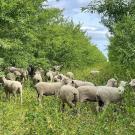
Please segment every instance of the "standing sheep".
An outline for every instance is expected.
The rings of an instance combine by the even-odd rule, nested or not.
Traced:
[[[42,82],[42,80],[41,73],[38,71],[36,71],[34,76],[33,79],[34,84],[39,83],[37,82]]]
[[[121,81],[119,86],[118,88],[114,87],[100,86],[97,87],[97,91],[96,96],[98,102],[97,111],[101,110],[100,109],[100,108],[107,107],[107,105],[111,103],[112,102],[116,102],[121,101],[123,93],[124,93],[124,87],[126,86],[126,82],[122,81]]]
[[[79,94],[78,90],[69,84],[67,85],[62,86],[59,92],[59,96],[62,102],[62,111],[64,111],[65,103],[67,103],[70,107],[71,108],[76,107],[76,105],[79,100]]]
[[[10,94],[13,94],[15,97],[16,99],[16,94],[19,93],[20,95],[20,100],[22,105],[22,84],[20,82],[16,81],[8,80],[4,77],[2,77],[2,82],[3,80],[5,92],[7,99],[10,98]]]
[[[38,99],[40,103],[41,103],[41,102],[43,95],[48,96],[54,95],[58,96],[59,92],[60,89],[63,85],[68,84],[68,80],[65,79],[60,82],[40,82],[35,85],[36,90],[38,95]]]

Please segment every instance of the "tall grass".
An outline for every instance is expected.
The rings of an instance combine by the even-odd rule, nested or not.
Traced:
[[[0,102],[0,135],[134,135],[135,133],[135,95],[133,89],[127,87],[124,95],[124,99],[121,103],[117,104],[110,104],[106,111],[98,114],[95,112],[96,103],[89,103],[91,102],[83,103],[79,103],[77,107],[79,111],[78,115],[71,109],[67,105],[64,113],[60,112],[60,107],[61,103],[59,99],[53,96],[43,97],[43,107],[39,106],[37,100],[37,96],[35,91],[29,83],[24,86],[23,99],[23,104],[21,107],[20,102],[18,97],[17,102],[14,102],[14,97],[9,101],[5,101],[5,95],[2,88],[0,88],[0,97],[1,95]],[[88,73],[91,68],[90,69],[78,70],[77,71],[73,70],[78,79],[92,79],[88,77]],[[102,78],[100,79],[106,78],[102,81],[105,82],[108,77],[104,76],[98,76]],[[99,78],[98,83],[102,83]]]

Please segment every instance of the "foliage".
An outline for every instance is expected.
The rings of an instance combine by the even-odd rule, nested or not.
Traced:
[[[89,38],[85,36],[85,33],[80,30],[80,25],[74,25],[72,21],[70,22],[64,19],[62,15],[62,11],[58,9],[52,8],[47,8],[42,5],[43,0],[38,0],[33,3],[33,0],[25,1],[27,0],[22,1],[18,0],[8,1],[2,0],[0,7],[1,12],[0,17],[0,58],[4,58],[4,66],[9,66],[9,65],[26,68],[30,64],[46,68],[51,65],[58,64],[62,64],[70,67],[74,66],[78,67],[82,65],[89,65],[93,64],[98,61],[105,61],[105,58],[101,52],[94,46],[89,42]]]
[[[0,102],[0,134],[5,135],[10,134],[27,135],[31,134],[32,135],[39,134],[43,135],[50,134],[58,135],[62,134],[66,135],[68,134],[73,135],[80,134],[78,135],[90,134],[97,135],[95,134],[102,135],[112,135],[117,134],[121,135],[134,134],[135,130],[135,115],[134,110],[135,112],[134,103],[135,105],[134,98],[134,92],[130,88],[126,88],[126,92],[124,94],[124,98],[121,104],[110,104],[106,111],[96,114],[96,103],[79,103],[77,106],[79,114],[77,114],[71,109],[67,106],[65,111],[63,114],[60,110],[60,100],[57,98],[52,96],[44,97],[43,102],[43,107],[40,107],[36,98],[37,98],[36,91],[28,85],[25,85],[23,93],[23,105],[21,106],[19,102],[19,97],[15,104],[14,100],[14,96],[10,101],[6,101],[4,97],[3,89],[0,89],[0,97],[1,95]],[[109,66],[110,65],[106,64],[106,74],[104,68],[104,74],[102,74],[102,82],[98,81],[97,84],[103,84],[103,82],[106,82],[106,78],[108,78],[108,71],[110,72]],[[83,71],[83,74],[88,75],[86,69],[76,71],[78,77]],[[100,67],[96,67],[97,69]]]
[[[114,24],[120,21],[123,17],[123,16],[134,15],[135,7],[135,1],[133,0],[91,0],[91,1],[87,7],[82,8],[82,10],[84,10],[90,12],[96,12],[100,14],[102,18],[101,21],[110,31],[111,32],[113,33],[113,28]]]
[[[135,17],[129,16],[125,17],[120,22],[115,25],[114,34],[114,35],[110,40],[110,44],[108,48],[109,50],[109,59],[113,62],[121,64],[119,65],[124,65],[126,68],[133,69],[135,68],[135,44],[134,46],[135,42],[134,38],[135,34]]]

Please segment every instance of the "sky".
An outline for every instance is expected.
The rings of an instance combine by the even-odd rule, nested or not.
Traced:
[[[104,25],[100,23],[101,19],[100,15],[96,14],[87,13],[85,12],[81,12],[81,7],[83,7],[87,6],[90,0],[62,0],[58,1],[54,0],[48,0],[48,2],[43,4],[47,4],[49,8],[50,7],[53,7],[61,9],[64,9],[63,14],[65,18],[67,18],[72,19],[75,24],[81,23],[81,30],[86,31],[86,34],[91,37],[91,42],[97,46],[103,53],[107,58],[107,46],[109,42],[108,41],[107,35],[109,35],[109,33],[106,27],[102,26]]]

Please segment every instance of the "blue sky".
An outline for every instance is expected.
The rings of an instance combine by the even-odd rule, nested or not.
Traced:
[[[57,8],[64,9],[64,11],[63,13],[66,19],[67,18],[72,19],[76,24],[81,23],[82,25],[81,29],[87,32],[88,36],[92,37],[91,38],[92,43],[94,43],[107,57],[107,48],[108,42],[107,35],[109,35],[108,29],[104,27],[100,22],[101,19],[99,15],[98,14],[94,14],[81,12],[81,7],[83,7],[87,6],[90,0],[61,0],[57,2],[56,0],[48,0],[48,2],[44,4],[46,4],[50,7],[55,7]]]

